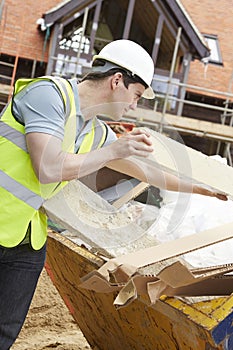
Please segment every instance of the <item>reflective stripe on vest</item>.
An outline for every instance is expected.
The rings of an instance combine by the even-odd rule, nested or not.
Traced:
[[[85,135],[85,136],[82,142],[78,151],[78,153],[87,153],[91,151],[96,149],[101,148],[105,141],[107,132],[105,125],[96,118],[93,118],[92,123],[91,131]]]
[[[27,149],[25,135],[0,120],[0,136],[1,136],[7,139],[11,142],[12,142],[17,146],[26,152],[27,152]]]
[[[26,188],[18,182],[6,174],[1,170],[0,171],[0,179],[1,187],[2,187],[9,192],[22,201],[26,203],[37,211],[40,208],[44,201],[44,199],[33,192]]]

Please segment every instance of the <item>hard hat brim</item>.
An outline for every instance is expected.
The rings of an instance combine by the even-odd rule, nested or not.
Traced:
[[[152,88],[153,87],[148,87],[148,89],[147,87],[142,95],[143,98],[148,99],[153,99],[155,98],[155,94]]]

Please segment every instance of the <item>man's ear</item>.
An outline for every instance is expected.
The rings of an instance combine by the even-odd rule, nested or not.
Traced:
[[[120,82],[122,82],[123,78],[123,77],[122,73],[118,72],[117,72],[112,76],[111,85],[112,89],[115,90]]]

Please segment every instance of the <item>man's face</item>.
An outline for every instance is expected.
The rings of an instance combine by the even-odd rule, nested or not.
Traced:
[[[121,119],[123,115],[125,115],[130,109],[135,110],[137,106],[138,101],[141,97],[145,90],[145,88],[142,84],[138,83],[133,83],[129,84],[128,88],[126,88],[123,81],[123,77],[119,75],[113,82],[113,86],[111,99],[109,107],[110,111],[109,110],[109,115],[113,120],[117,121]]]

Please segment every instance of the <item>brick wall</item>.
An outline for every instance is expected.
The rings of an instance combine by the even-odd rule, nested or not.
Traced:
[[[45,35],[38,30],[36,22],[42,15],[44,13],[59,3],[60,3],[60,0],[5,0],[0,26],[0,52],[6,54],[14,56],[18,53],[20,57],[31,59],[42,60],[47,61],[48,45],[45,54],[43,54],[44,39]]]
[[[233,52],[232,47],[233,25],[232,18],[233,0],[187,0],[181,0],[184,7],[201,33],[206,34],[213,34],[218,36],[223,62],[223,66],[208,64],[206,72],[205,72],[203,63],[196,61],[192,62],[188,82],[191,84],[202,86],[208,88],[223,91],[227,91],[228,89],[230,78],[233,71]]]

